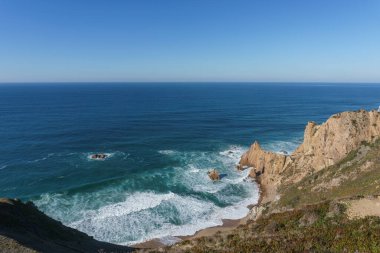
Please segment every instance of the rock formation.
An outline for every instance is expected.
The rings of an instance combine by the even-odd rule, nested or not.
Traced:
[[[102,153],[98,153],[100,154],[95,154],[91,155],[91,159],[96,160],[104,160],[109,157],[107,156],[109,155]]]
[[[255,142],[245,154],[241,158],[239,164],[239,168],[246,166],[254,167],[250,171],[250,176],[257,179],[262,186],[263,194],[263,202],[273,201],[276,196],[276,189],[281,184],[292,183],[297,182],[306,176],[327,167],[335,164],[345,157],[352,151],[358,148],[364,142],[372,142],[380,136],[380,113],[376,111],[370,111],[360,110],[353,112],[345,112],[336,114],[332,116],[324,123],[319,125],[314,122],[309,122],[306,127],[304,134],[304,142],[289,156],[275,153],[262,150],[258,142]]]
[[[216,181],[220,180],[220,176],[219,172],[215,169],[214,169],[210,171],[207,172],[209,173],[207,173],[210,179],[214,181]]]

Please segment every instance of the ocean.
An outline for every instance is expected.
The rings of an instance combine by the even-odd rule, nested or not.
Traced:
[[[201,229],[222,224],[222,219],[236,219],[244,217],[248,212],[247,206],[258,201],[258,186],[247,178],[248,171],[238,172],[235,167],[241,155],[257,139],[265,149],[277,152],[292,152],[302,141],[304,127],[308,121],[324,122],[331,114],[348,110],[377,109],[380,104],[380,84],[272,83],[71,83],[37,84],[0,84],[0,196],[16,198],[33,201],[38,208],[50,216],[99,240],[125,245],[129,245],[158,237],[164,242],[171,242],[174,235],[190,235]],[[219,182],[210,182],[206,171],[214,168],[227,175]],[[110,156],[103,161],[90,160],[89,155],[101,152]]]

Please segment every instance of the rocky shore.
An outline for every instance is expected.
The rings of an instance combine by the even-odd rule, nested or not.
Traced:
[[[316,173],[321,170],[337,163],[362,144],[374,142],[380,135],[380,113],[374,110],[370,112],[363,110],[352,112],[344,112],[333,115],[323,124],[318,125],[314,122],[308,122],[305,130],[303,143],[290,155],[279,154],[263,150],[257,140],[241,158],[238,168],[251,167],[250,176],[258,181],[262,190],[262,204],[267,203],[279,198],[277,190],[280,186],[293,184],[298,182],[307,176]]]
[[[261,191],[260,203],[253,207],[246,218],[238,221],[225,221],[225,226],[205,229],[190,237],[183,237],[181,242],[167,248],[153,242],[139,246],[146,249],[136,249],[99,242],[81,232],[71,229],[48,217],[36,209],[32,203],[24,204],[17,200],[0,199],[0,247],[5,252],[127,252],[134,250],[145,252],[356,252],[380,252],[380,221],[378,209],[380,190],[380,112],[359,110],[354,112],[344,112],[333,115],[324,123],[320,125],[310,121],[306,126],[303,143],[290,155],[280,154],[263,150],[258,142],[254,142],[250,148],[241,158],[238,169],[243,170],[250,169],[249,175],[259,183]]]
[[[380,186],[380,125],[380,112],[360,110],[351,112],[344,112],[333,115],[324,123],[320,125],[309,121],[305,129],[303,143],[290,155],[276,153],[263,150],[257,140],[241,158],[238,166],[239,170],[250,170],[249,175],[257,181],[260,187],[260,199],[258,204],[253,207],[243,222],[231,229],[215,228],[205,229],[202,237],[193,237],[174,246],[144,251],[145,252],[319,252],[323,251],[334,252],[380,252],[380,214],[376,208],[379,202]],[[358,231],[368,236],[364,238],[351,232]],[[360,216],[361,220],[352,218]],[[324,225],[319,227],[318,222]]]

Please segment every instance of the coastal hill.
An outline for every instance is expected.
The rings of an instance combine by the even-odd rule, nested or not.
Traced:
[[[238,170],[249,169],[251,177],[259,183],[261,191],[261,198],[259,204],[252,208],[244,223],[233,229],[214,233],[207,236],[191,238],[169,247],[138,250],[142,252],[294,252],[380,252],[380,112],[359,110],[354,112],[344,112],[333,115],[324,123],[320,125],[310,121],[306,126],[303,143],[290,155],[279,154],[263,150],[256,141],[241,158]],[[1,199],[0,205],[0,248],[5,252],[78,252],[129,252],[130,248],[99,242],[81,232],[66,227],[37,210],[32,203],[24,204],[17,200]]]
[[[245,154],[241,158],[240,163],[240,168],[247,166],[254,168],[250,171],[250,176],[258,179],[263,190],[263,203],[272,201],[278,196],[276,191],[279,186],[290,185],[298,182],[308,175],[311,175],[340,161],[352,151],[356,150],[364,143],[373,143],[380,135],[380,113],[373,111],[368,112],[364,110],[360,110],[355,112],[345,112],[336,114],[330,117],[325,123],[318,125],[314,122],[308,122],[305,130],[303,143],[296,149],[294,153],[288,156],[262,150],[258,142],[255,142]]]
[[[209,236],[187,240],[175,245],[159,250],[166,252],[354,252],[380,252],[380,112],[359,110],[354,112],[344,112],[333,115],[324,123],[320,125],[310,121],[306,126],[303,143],[290,155],[284,155],[263,150],[256,141],[242,157],[238,169],[250,169],[250,176],[260,184],[261,192],[261,200],[250,212],[247,222],[230,231],[218,232]],[[145,250],[145,252],[159,252],[156,250]]]

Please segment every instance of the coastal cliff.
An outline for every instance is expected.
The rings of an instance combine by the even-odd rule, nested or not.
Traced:
[[[361,110],[353,112],[344,112],[333,115],[324,123],[320,125],[309,121],[305,129],[303,143],[289,156],[262,150],[257,140],[241,158],[239,168],[251,167],[250,176],[258,180],[263,190],[262,202],[265,203],[275,200],[277,193],[277,188],[281,185],[285,185],[297,183],[306,176],[315,173],[340,161],[352,151],[357,149],[362,143],[370,143],[380,136],[380,113],[376,111],[369,111]]]
[[[380,171],[380,112],[359,110],[354,112],[344,112],[333,115],[324,123],[320,125],[310,121],[306,126],[303,143],[290,155],[285,155],[263,150],[258,142],[254,142],[247,152],[242,155],[238,169],[249,169],[251,177],[259,183],[261,190],[261,202],[252,209],[245,224],[239,226],[231,231],[223,231],[204,237],[187,240],[172,246],[160,249],[161,252],[261,252],[380,252]],[[143,252],[158,252],[146,250]]]
[[[82,232],[76,230],[65,226],[61,223],[49,217],[37,209],[32,202],[23,203],[16,199],[0,198],[0,252],[8,253],[13,252],[27,253],[38,252],[60,252],[64,253],[73,252],[131,252],[133,249],[129,247],[116,245],[98,241]]]
[[[141,252],[226,252],[380,252],[380,167],[380,112],[359,110],[354,112],[344,112],[333,115],[324,123],[320,125],[310,121],[306,126],[303,143],[290,155],[285,155],[263,150],[258,142],[254,142],[248,151],[241,157],[239,169],[250,169],[250,176],[260,184],[262,198],[258,206],[254,207],[243,223],[232,230],[220,231],[210,235],[183,241],[172,246],[152,249],[135,249]],[[131,248],[100,242],[85,234],[67,227],[43,214],[31,203],[25,204],[18,200],[8,199],[0,199],[0,252],[130,252]]]

